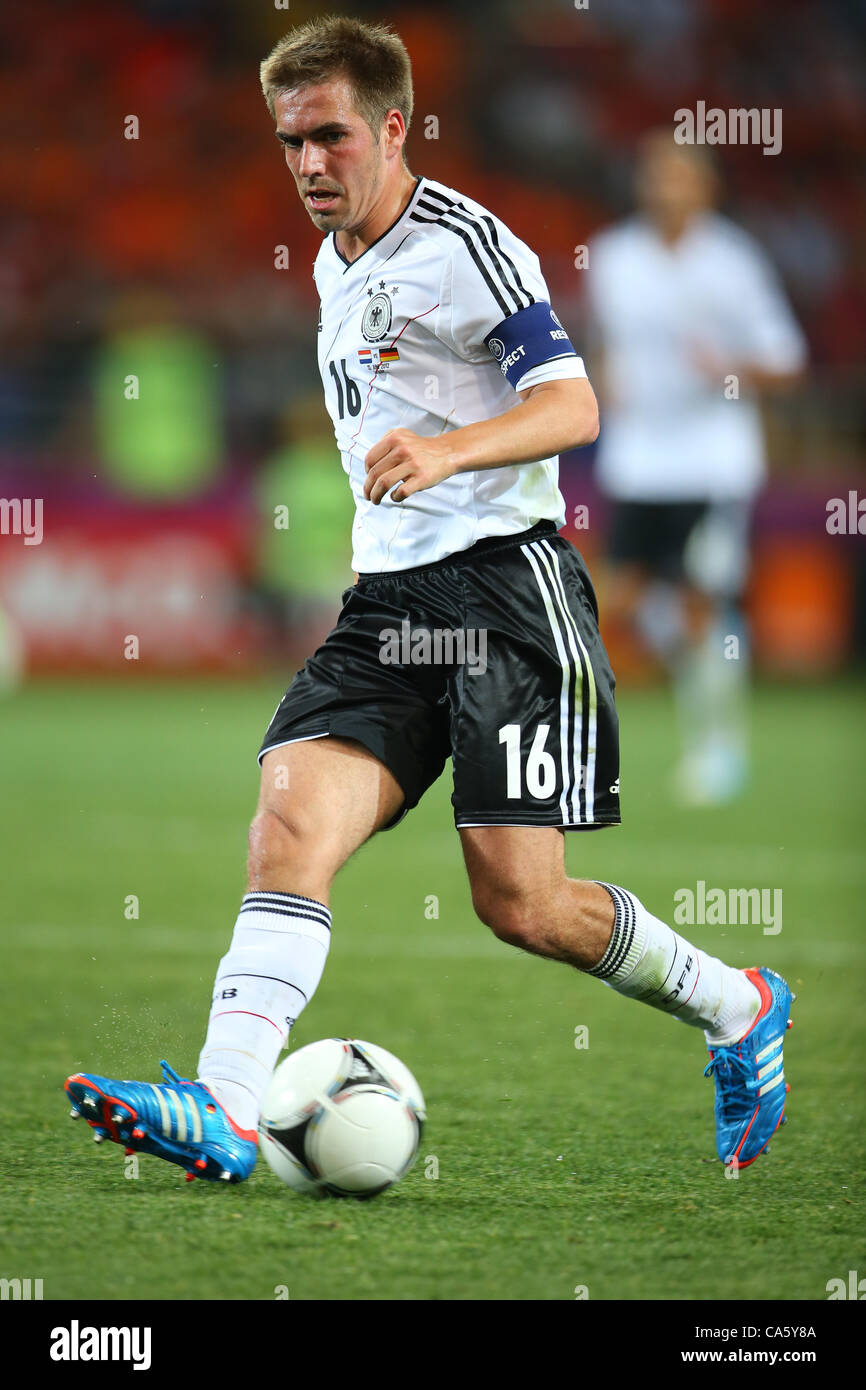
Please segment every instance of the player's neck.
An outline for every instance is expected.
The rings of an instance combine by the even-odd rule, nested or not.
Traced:
[[[392,226],[397,222],[411,199],[418,180],[405,166],[401,166],[400,175],[394,188],[388,192],[375,209],[372,217],[358,230],[341,230],[335,233],[335,242],[340,255],[349,263],[356,260]]]
[[[672,215],[661,217],[657,216],[652,219],[656,232],[662,242],[669,246],[673,246],[686,237],[703,213],[696,211],[688,211],[678,215]]]

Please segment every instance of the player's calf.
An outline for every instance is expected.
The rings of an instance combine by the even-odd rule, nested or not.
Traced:
[[[566,879],[556,890],[546,892],[515,890],[488,882],[473,886],[473,905],[478,918],[490,928],[499,940],[530,953],[567,963],[581,970],[589,970],[600,957],[610,936],[613,913],[609,898],[594,884]]]
[[[592,881],[569,879],[565,874],[563,835],[554,827],[484,827],[463,828],[461,838],[475,912],[501,941],[532,953],[561,961],[587,971],[601,958],[611,936],[615,912],[608,892]]]

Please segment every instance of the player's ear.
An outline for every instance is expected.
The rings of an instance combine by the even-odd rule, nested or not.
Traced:
[[[401,150],[406,138],[406,130],[404,118],[398,108],[393,108],[387,112],[383,123],[382,134],[384,147],[392,153],[397,154]]]

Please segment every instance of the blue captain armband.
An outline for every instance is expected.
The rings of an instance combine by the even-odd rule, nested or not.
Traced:
[[[518,311],[508,317],[484,339],[485,343],[510,385],[516,389],[517,382],[529,371],[555,359],[578,357],[558,317],[547,302],[538,302]]]

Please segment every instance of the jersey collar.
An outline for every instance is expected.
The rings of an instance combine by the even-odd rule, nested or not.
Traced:
[[[335,231],[330,234],[331,244],[336,255],[343,267],[343,275],[360,264],[371,251],[377,249],[380,256],[387,255],[390,249],[390,245],[383,245],[389,237],[396,239],[395,235],[403,220],[409,213],[417,199],[422,185],[425,181],[423,176],[417,176],[413,190],[408,202],[402,211],[391,225],[353,261],[347,261],[337,247]]]

